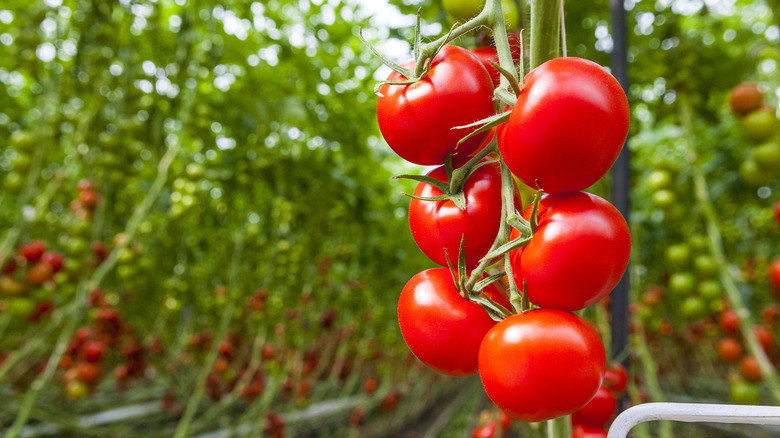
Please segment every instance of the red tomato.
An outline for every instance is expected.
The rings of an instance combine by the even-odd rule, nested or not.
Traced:
[[[606,438],[608,435],[608,431],[602,428],[595,427],[591,427],[577,424],[573,426],[572,433],[572,438]]]
[[[738,361],[742,355],[742,348],[739,342],[735,339],[731,337],[727,337],[720,340],[717,345],[716,348],[718,355],[724,362],[733,363]]]
[[[472,438],[495,438],[497,435],[497,431],[498,427],[495,421],[490,421],[482,426],[475,429],[472,434]]]
[[[628,133],[629,111],[626,97],[617,80],[598,64],[576,57],[553,59],[537,67],[526,76],[524,87],[514,107],[503,138],[499,135],[499,149],[509,169],[529,187],[538,187],[548,193],[565,193],[579,191],[592,185],[607,172],[619,154]]]
[[[494,326],[484,338],[479,350],[479,370],[481,379],[488,396],[497,406],[510,416],[520,421],[535,422],[551,419],[572,413],[588,403],[601,386],[606,361],[604,348],[597,332],[585,319],[568,312],[552,309],[538,309],[506,318]]]
[[[763,98],[762,94],[755,83],[742,83],[733,88],[729,94],[729,104],[733,112],[739,115],[744,115],[761,107]]]
[[[499,85],[501,76],[500,72],[491,65],[490,61],[499,64],[498,55],[495,46],[491,45],[490,47],[479,47],[472,50],[472,51],[479,59],[490,75],[495,88]],[[520,49],[520,38],[518,33],[509,33],[508,38],[513,60],[516,64],[519,59],[521,50]]]
[[[466,263],[469,268],[476,267],[481,259],[490,249],[497,235],[501,220],[501,185],[500,165],[496,162],[479,167],[465,182],[466,210],[461,210],[452,201],[426,201],[413,198],[410,203],[409,212],[409,222],[413,237],[420,249],[433,261],[443,266],[447,266],[446,249],[453,266],[457,266],[459,248],[462,236],[465,236],[464,250],[466,257]],[[431,197],[441,196],[442,192],[430,184],[418,183],[414,196]],[[446,172],[443,166],[431,171],[428,175],[440,181],[447,182]],[[520,209],[521,202],[516,192],[515,204]]]
[[[751,356],[744,356],[740,362],[740,372],[743,377],[747,380],[754,383],[759,382],[763,380],[763,376],[759,367],[758,362],[755,357]]]
[[[754,326],[753,331],[762,347],[765,352],[769,352],[772,348],[775,343],[775,338],[771,331],[766,328],[762,326]]]
[[[770,283],[775,287],[773,288],[780,290],[780,258],[776,258],[770,263],[768,270],[768,274]]]
[[[725,309],[727,310],[722,311],[719,317],[719,324],[722,329],[727,333],[732,334],[736,334],[740,326],[740,322],[739,317],[735,311],[730,309]]]
[[[64,258],[62,254],[58,252],[54,251],[47,251],[42,254],[41,259],[41,263],[49,264],[52,268],[55,273],[59,272],[63,267],[64,262]]]
[[[457,142],[475,129],[452,129],[453,127],[469,124],[490,116],[494,113],[493,86],[489,75],[477,58],[467,50],[454,46],[445,46],[434,59],[429,72],[425,78],[411,85],[383,85],[380,90],[381,94],[377,101],[377,114],[379,126],[383,136],[392,149],[405,160],[419,165],[442,165],[449,154],[456,153],[465,157],[475,150],[487,134],[475,136],[458,146]],[[388,78],[389,81],[402,81],[407,79],[394,71]],[[414,68],[409,63],[405,67]]]
[[[459,295],[449,270],[445,268],[437,268],[423,271],[414,276],[404,287],[399,300],[398,308],[399,324],[404,339],[412,352],[424,363],[435,370],[453,376],[468,376],[477,372],[477,356],[480,344],[486,333],[496,324],[479,305],[463,298]],[[484,290],[490,297],[509,308],[508,299],[492,285]]]
[[[99,362],[104,355],[106,351],[106,346],[104,342],[100,341],[91,341],[86,341],[83,345],[83,352],[84,358],[87,362],[91,363],[95,363]]]
[[[605,372],[604,381],[603,385],[615,393],[620,394],[625,391],[628,380],[627,372],[624,366],[620,363],[616,361],[612,361]]]
[[[512,254],[511,261],[514,277],[519,286],[526,282],[530,301],[542,307],[574,311],[595,303],[610,293],[620,279],[628,264],[631,243],[629,229],[624,219],[617,209],[604,199],[589,193],[577,193],[549,195],[541,199],[539,210],[539,225],[530,243]],[[529,206],[523,216],[529,218],[533,207]],[[519,235],[515,230],[513,236]]]
[[[47,247],[46,243],[40,240],[34,240],[21,245],[18,249],[19,254],[23,256],[28,262],[33,263],[39,260],[45,251]]]
[[[31,268],[27,272],[27,282],[32,285],[40,285],[52,279],[54,274],[54,270],[52,266],[46,263],[42,262],[38,262]]]
[[[573,413],[571,419],[574,424],[580,424],[589,426],[602,428],[611,420],[617,409],[617,401],[612,391],[603,386],[601,386],[592,399],[584,406]]]
[[[775,204],[774,208],[775,216],[776,220],[780,226],[780,200]]]

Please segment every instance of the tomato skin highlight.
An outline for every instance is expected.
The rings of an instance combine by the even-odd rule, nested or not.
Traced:
[[[482,307],[475,303],[460,297],[448,268],[435,268],[420,272],[407,282],[400,295],[398,307],[399,326],[404,339],[415,356],[428,366],[441,373],[453,376],[467,376],[475,374],[478,369],[477,357],[480,345],[486,333],[496,324]],[[484,291],[493,299],[509,309],[508,298],[494,285],[490,285]]]
[[[539,225],[529,244],[511,254],[511,261],[514,277],[519,286],[526,280],[529,298],[531,302],[544,308],[552,308],[572,311],[581,309],[591,305],[608,295],[617,284],[628,265],[631,245],[628,225],[618,210],[604,199],[589,193],[580,193],[549,195],[541,199],[538,213]],[[528,206],[523,216],[530,219],[532,206]],[[513,237],[520,235],[515,231]]]
[[[501,154],[512,173],[530,187],[538,187],[547,193],[564,193],[580,191],[592,185],[606,173],[617,158],[627,136],[629,123],[629,109],[626,96],[617,80],[600,65],[581,58],[568,57],[550,60],[531,71],[525,78],[525,84],[512,111],[504,136],[499,136],[499,146]]]
[[[452,266],[457,266],[459,249],[462,236],[465,236],[464,249],[466,264],[470,269],[476,267],[481,259],[490,249],[497,235],[501,220],[501,184],[500,165],[495,162],[481,166],[467,180],[464,187],[466,199],[466,210],[461,210],[451,201],[428,201],[412,198],[409,209],[409,224],[414,239],[420,249],[433,261],[442,266],[447,266],[446,248]],[[413,195],[423,197],[435,197],[443,194],[438,189],[429,184],[419,183]],[[447,181],[446,172],[443,166],[431,171],[428,175],[443,182]],[[519,208],[521,204],[519,194],[515,190],[515,205]]]
[[[555,418],[572,413],[587,404],[593,397],[601,385],[606,365],[605,351],[601,340],[595,329],[583,318],[568,312],[552,309],[538,309],[524,313],[513,315],[496,324],[484,338],[479,351],[479,372],[484,387],[490,399],[501,409],[511,417],[521,421],[536,422]]]
[[[493,86],[491,78],[477,57],[467,50],[454,46],[445,46],[433,60],[431,69],[424,79],[409,85],[396,85],[384,84],[380,90],[381,95],[377,101],[377,116],[380,130],[388,145],[400,156],[410,162],[421,165],[442,165],[448,155],[456,152],[460,156],[466,156],[478,148],[487,134],[477,135],[459,145],[458,141],[477,128],[461,129],[451,129],[457,126],[466,125],[494,115]],[[393,71],[387,81],[402,81],[407,79]],[[414,68],[408,62],[405,67]]]

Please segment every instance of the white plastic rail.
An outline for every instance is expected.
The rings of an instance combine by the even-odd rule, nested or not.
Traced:
[[[631,429],[638,424],[649,421],[664,420],[687,422],[732,423],[774,425],[780,425],[780,407],[772,406],[756,406],[713,404],[679,403],[646,403],[629,408],[620,414],[614,421],[608,432],[608,438],[625,438]]]

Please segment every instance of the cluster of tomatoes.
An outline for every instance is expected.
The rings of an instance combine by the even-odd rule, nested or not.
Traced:
[[[32,240],[19,246],[14,254],[7,259],[3,266],[0,275],[0,294],[4,296],[7,309],[10,313],[23,315],[32,321],[37,321],[52,308],[54,303],[49,297],[50,291],[56,287],[55,275],[63,269],[65,262],[65,257],[59,252],[48,249],[47,243],[41,240]]]
[[[774,108],[764,104],[763,94],[755,83],[742,83],[731,90],[729,97],[729,105],[733,113],[741,118],[740,124],[743,132],[753,146],[750,152],[740,166],[740,174],[745,182],[753,186],[761,186],[776,178],[777,172],[780,167],[780,140],[775,136],[777,121]]]
[[[584,406],[573,413],[571,417],[572,427],[572,438],[605,438],[608,433],[607,427],[617,412],[617,400],[625,392],[628,380],[625,368],[619,362],[613,362],[607,369],[601,386],[591,400]]]
[[[164,353],[158,338],[153,338],[147,346],[138,338],[133,327],[124,321],[117,309],[108,303],[102,290],[97,289],[89,293],[88,302],[92,321],[91,325],[81,327],[74,334],[67,346],[65,353],[60,359],[59,366],[63,370],[62,381],[66,396],[71,399],[76,400],[86,397],[94,389],[104,375],[104,371],[113,366],[113,372],[119,390],[127,390],[130,379],[143,377],[147,373],[149,352],[158,356]],[[113,361],[108,360],[109,356],[115,356]]]
[[[601,386],[605,370],[605,351],[599,335],[589,322],[573,313],[603,299],[616,285],[627,267],[630,250],[630,234],[624,218],[608,201],[583,191],[600,179],[616,160],[628,133],[629,111],[626,96],[617,81],[603,67],[582,58],[555,58],[536,67],[528,75],[506,122],[497,126],[493,137],[477,131],[477,122],[499,113],[493,98],[495,80],[473,52],[447,44],[426,65],[424,75],[413,82],[396,70],[379,89],[377,108],[378,125],[389,146],[406,161],[422,165],[439,165],[425,177],[420,177],[409,207],[409,224],[417,245],[434,262],[445,267],[428,269],[412,277],[401,291],[398,308],[400,330],[411,351],[426,365],[449,376],[467,376],[478,372],[488,396],[505,414],[522,421],[536,422],[570,414],[590,402]],[[492,264],[494,271],[503,272],[496,246],[507,243],[500,232],[511,219],[513,228],[508,259],[511,266],[510,294],[490,277],[472,291],[463,277],[468,270],[479,279],[488,278],[482,268]],[[520,202],[514,178],[544,194],[519,214]],[[465,169],[465,183],[461,183],[452,175]],[[413,70],[414,60],[402,67]],[[474,157],[483,148],[492,148]]]

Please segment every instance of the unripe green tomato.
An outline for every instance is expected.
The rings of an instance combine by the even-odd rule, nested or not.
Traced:
[[[87,241],[81,237],[71,236],[68,240],[65,246],[65,250],[66,254],[70,256],[79,254],[85,251],[87,247]]]
[[[722,294],[722,289],[719,282],[715,280],[705,280],[699,283],[698,288],[699,295],[705,298],[710,299],[719,298]]]
[[[21,317],[25,317],[29,315],[35,308],[36,304],[34,300],[30,298],[26,297],[15,297],[7,301],[8,305],[7,310],[12,316]]]
[[[744,117],[741,123],[745,136],[755,141],[763,141],[769,138],[773,133],[776,120],[775,115],[771,112],[760,109],[750,113]]]
[[[672,274],[669,280],[669,290],[678,295],[688,295],[694,291],[696,284],[696,279],[691,273],[685,272],[677,272]]]
[[[4,183],[4,189],[10,192],[18,192],[22,188],[23,184],[23,179],[20,173],[15,171],[11,171],[6,175]]]
[[[691,254],[690,248],[684,243],[677,244],[671,245],[667,248],[665,252],[665,256],[667,263],[674,267],[686,265],[689,262]]]
[[[696,251],[703,251],[707,249],[709,244],[708,239],[705,235],[697,234],[691,236],[688,240],[689,245]]]
[[[650,189],[654,190],[659,190],[668,187],[672,180],[672,176],[670,172],[666,170],[662,169],[658,169],[651,172],[647,179],[647,183]]]
[[[731,383],[730,391],[730,395],[733,401],[738,404],[749,405],[756,405],[759,403],[760,395],[757,385],[742,381],[735,381]]]
[[[686,298],[683,302],[681,306],[681,311],[683,315],[691,319],[698,319],[703,317],[707,315],[708,309],[707,302],[703,298],[696,296],[691,296]]]
[[[776,141],[769,141],[761,144],[754,149],[752,155],[753,160],[763,170],[771,171],[780,167],[780,142]]]
[[[474,17],[482,10],[485,4],[485,0],[442,0],[442,7],[446,13],[456,20],[464,21]]]
[[[722,298],[717,298],[710,301],[709,306],[710,311],[713,312],[718,313],[723,311],[725,307],[724,302]]]
[[[653,201],[656,206],[661,207],[666,207],[674,203],[676,197],[674,193],[670,190],[666,189],[662,189],[654,192],[653,195]]]
[[[73,380],[68,382],[65,388],[65,394],[68,399],[73,400],[79,400],[84,398],[89,394],[89,389],[87,385],[83,382],[79,380]]]
[[[119,251],[117,258],[117,262],[121,264],[125,264],[130,262],[131,261],[135,258],[135,253],[130,248],[126,247]]]
[[[716,273],[718,268],[715,259],[711,256],[707,254],[702,254],[695,257],[694,261],[694,265],[697,271],[698,272],[703,275],[712,275]]]
[[[20,172],[24,172],[29,169],[30,164],[31,160],[30,155],[24,152],[17,152],[11,162],[13,169]]]
[[[502,0],[502,7],[506,24],[507,32],[514,32],[519,28],[520,24],[520,19],[516,4],[513,0]]]
[[[30,132],[21,130],[17,130],[11,135],[10,140],[10,145],[18,151],[28,151],[32,150],[35,145],[35,140],[33,136]]]
[[[135,274],[135,270],[134,266],[130,265],[121,265],[117,266],[117,273],[121,279],[127,279],[131,277]]]
[[[739,171],[743,180],[749,185],[757,187],[766,184],[772,177],[772,172],[769,172],[761,168],[756,162],[751,159],[747,159],[741,163]]]

